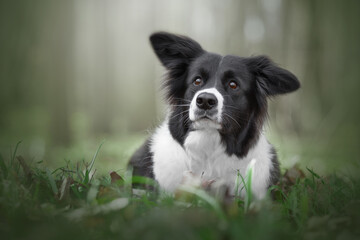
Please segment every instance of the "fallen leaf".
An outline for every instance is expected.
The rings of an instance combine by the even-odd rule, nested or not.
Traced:
[[[298,166],[299,165],[295,165],[289,169],[287,169],[283,177],[284,180],[286,184],[293,185],[295,184],[297,179],[301,179],[305,178],[305,174],[304,173]]]
[[[124,181],[123,178],[114,171],[112,171],[111,173],[110,171],[111,182],[112,184],[117,182],[118,181]]]

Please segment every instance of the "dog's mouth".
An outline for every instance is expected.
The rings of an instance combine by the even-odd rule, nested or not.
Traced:
[[[212,121],[217,122],[217,111],[215,110],[204,110],[196,109],[194,115],[194,120],[192,121],[204,120],[208,120]]]
[[[211,118],[207,116],[204,116],[198,119],[199,120],[207,120],[205,119],[212,121],[214,120],[212,119]]]
[[[221,129],[221,123],[218,121],[216,113],[211,113],[208,111],[196,111],[195,118],[192,122],[192,125],[194,129]]]

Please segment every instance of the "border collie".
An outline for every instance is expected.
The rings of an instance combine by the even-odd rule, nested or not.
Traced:
[[[167,71],[164,83],[168,105],[168,113],[164,122],[144,144],[135,153],[130,160],[134,175],[144,176],[154,178],[163,190],[173,192],[179,187],[189,173],[204,182],[222,181],[228,189],[231,195],[235,194],[236,189],[235,183],[239,173],[244,177],[251,164],[253,170],[252,179],[252,192],[257,199],[264,198],[269,187],[277,182],[280,172],[276,153],[273,147],[267,140],[264,134],[264,124],[267,117],[267,99],[275,95],[289,93],[299,88],[300,84],[296,77],[288,71],[277,66],[267,56],[241,57],[230,55],[223,56],[206,51],[195,41],[187,37],[158,31],[150,36],[150,41],[155,53]],[[245,193],[236,193],[244,196]]]

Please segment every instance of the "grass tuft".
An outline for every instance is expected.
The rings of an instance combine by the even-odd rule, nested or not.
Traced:
[[[67,160],[63,166],[53,170],[46,167],[41,160],[31,164],[20,156],[15,157],[20,141],[8,160],[0,156],[0,232],[3,239],[11,239],[131,239],[237,239],[241,238],[260,239],[343,239],[358,239],[360,235],[358,225],[360,221],[360,180],[336,175],[321,176],[312,169],[306,168],[307,176],[297,167],[287,170],[279,183],[268,190],[272,197],[259,202],[252,198],[251,182],[255,168],[255,162],[248,168],[244,178],[239,172],[235,185],[236,192],[235,201],[222,201],[200,188],[185,186],[180,189],[182,193],[175,196],[168,194],[157,194],[161,191],[155,180],[132,175],[130,170],[121,175],[114,171],[105,176],[97,176],[94,166],[103,142],[99,146],[89,164],[84,161],[73,164]],[[134,188],[132,184],[137,186],[146,185],[148,189]],[[240,193],[245,190],[244,199],[240,198]]]

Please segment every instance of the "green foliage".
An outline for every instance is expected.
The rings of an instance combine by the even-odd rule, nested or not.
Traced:
[[[222,239],[280,239],[284,238],[299,239],[334,239],[338,237],[350,239],[358,237],[360,232],[357,227],[360,220],[360,181],[334,175],[321,177],[314,170],[307,168],[308,176],[290,179],[285,175],[280,183],[269,190],[268,198],[262,201],[251,200],[251,180],[253,168],[249,168],[245,177],[237,176],[238,190],[245,190],[245,200],[236,195],[235,201],[219,200],[203,189],[192,187],[184,187],[174,195],[162,193],[154,180],[131,175],[131,170],[120,176],[113,171],[110,176],[96,177],[93,167],[101,145],[88,165],[85,161],[72,166],[68,160],[63,167],[51,171],[40,161],[29,166],[13,153],[8,160],[0,156],[0,232],[3,239],[62,239],[66,238],[77,239]],[[132,188],[131,183],[150,186],[151,190]]]

